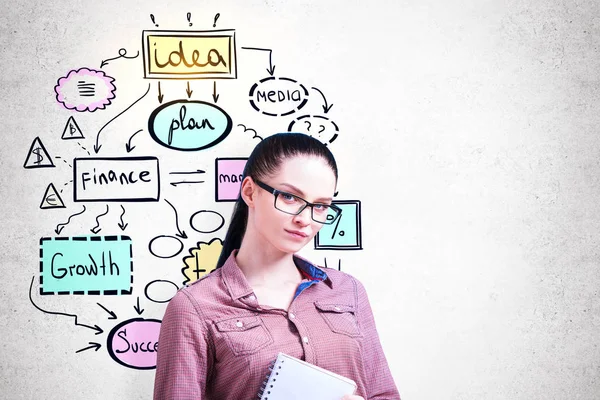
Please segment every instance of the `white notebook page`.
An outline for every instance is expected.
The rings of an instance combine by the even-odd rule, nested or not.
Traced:
[[[303,361],[280,352],[277,358],[263,391],[261,400],[340,400],[345,394],[353,394],[356,389],[356,384],[352,380]]]

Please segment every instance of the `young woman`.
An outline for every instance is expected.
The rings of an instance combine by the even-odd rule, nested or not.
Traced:
[[[324,269],[295,254],[310,242],[323,225],[335,222],[341,210],[331,203],[336,189],[338,173],[334,157],[324,144],[307,135],[296,133],[280,133],[266,138],[257,145],[247,161],[240,192],[216,270],[201,279],[183,288],[171,299],[162,321],[157,359],[154,399],[208,399],[229,400],[256,399],[271,362],[282,352],[355,380],[358,387],[355,395],[343,397],[348,400],[371,399],[400,399],[380,343],[372,313],[364,287],[358,280],[347,274],[333,269]]]

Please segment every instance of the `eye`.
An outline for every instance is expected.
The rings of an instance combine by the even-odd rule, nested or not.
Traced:
[[[324,204],[315,204],[314,207],[315,211],[317,211],[320,213],[324,213],[329,211],[330,207],[330,205]]]
[[[287,202],[292,202],[296,201],[296,197],[288,193],[282,192],[280,192],[280,197]]]

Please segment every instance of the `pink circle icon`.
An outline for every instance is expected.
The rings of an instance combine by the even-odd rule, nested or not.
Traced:
[[[135,369],[152,369],[156,368],[156,353],[158,349],[158,340],[160,331],[161,321],[153,319],[136,318],[125,321],[114,327],[109,334],[107,340],[107,346],[109,354],[115,361],[124,366]]]

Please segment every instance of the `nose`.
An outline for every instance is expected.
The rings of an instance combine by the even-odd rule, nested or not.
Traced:
[[[305,226],[309,224],[311,220],[311,214],[312,210],[310,206],[308,206],[298,214],[294,216],[294,222],[301,225]]]

